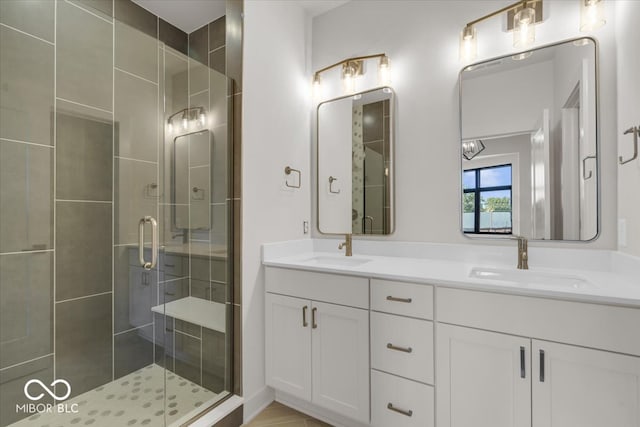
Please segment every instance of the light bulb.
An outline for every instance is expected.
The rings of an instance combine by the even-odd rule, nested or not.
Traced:
[[[580,0],[581,4],[581,18],[580,31],[586,32],[588,31],[592,31],[603,26],[606,22],[604,14],[604,4],[603,0]]]
[[[201,112],[199,116],[199,118],[201,126],[205,126],[206,122],[206,116],[204,112]]]
[[[316,73],[314,76],[312,86],[313,98],[315,101],[319,101],[321,99],[322,93],[321,79],[320,75]]]
[[[472,26],[465,26],[460,36],[460,53],[459,51],[460,60],[464,62],[471,62],[476,58],[477,54],[477,35],[476,28]]]
[[[188,128],[188,120],[185,114],[182,119],[182,126],[184,130],[187,130]]]
[[[531,46],[535,41],[535,10],[530,7],[525,7],[514,15],[514,23],[513,44],[515,48],[525,48]]]
[[[351,65],[345,64],[343,67],[343,81],[344,91],[347,93],[353,93],[355,90],[355,71]]]
[[[388,85],[390,82],[390,67],[389,58],[384,54],[380,59],[379,68],[379,84],[382,86]]]
[[[173,126],[171,121],[168,121],[168,132],[171,133],[173,132]]]

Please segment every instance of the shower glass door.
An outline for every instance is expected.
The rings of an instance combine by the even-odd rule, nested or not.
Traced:
[[[225,398],[231,389],[231,297],[229,243],[228,111],[227,78],[201,62],[158,41],[156,24],[143,31],[115,19],[95,2],[57,0],[37,2],[0,0],[0,426],[178,426]]]

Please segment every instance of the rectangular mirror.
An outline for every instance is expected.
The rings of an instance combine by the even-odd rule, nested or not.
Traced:
[[[595,41],[589,38],[581,38],[468,66],[460,74],[462,201],[461,206],[462,232],[469,237],[520,235],[533,240],[556,240],[589,241],[598,236],[598,187],[597,70]]]
[[[318,106],[317,114],[318,228],[322,234],[384,235],[393,233],[393,152],[394,142],[393,129],[395,96],[391,88],[385,87],[324,102]]]
[[[171,193],[172,215],[172,231],[177,232],[185,230],[207,230],[211,229],[210,198],[211,190],[210,181],[211,158],[210,149],[212,134],[208,129],[176,136],[173,140],[173,149],[171,153]]]

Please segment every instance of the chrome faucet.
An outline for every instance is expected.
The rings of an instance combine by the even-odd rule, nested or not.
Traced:
[[[345,247],[345,256],[352,256],[352,234],[346,234],[345,237],[345,241],[339,244],[338,248],[341,250]]]
[[[518,259],[517,268],[520,269],[524,269],[524,270],[528,269],[528,241],[526,237],[514,235],[512,238],[516,239],[518,243]]]

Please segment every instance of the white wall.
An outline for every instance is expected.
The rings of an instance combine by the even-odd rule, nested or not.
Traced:
[[[261,264],[261,244],[271,242],[305,238],[302,221],[310,219],[310,186],[309,182],[310,164],[310,97],[307,61],[310,23],[302,9],[291,1],[270,1],[246,0],[244,15],[243,81],[242,214],[242,237],[243,393],[245,400],[245,417],[252,417],[261,405],[274,397],[265,387],[264,373],[264,270]],[[291,190],[284,186],[284,169],[287,165],[302,171],[301,189]]]
[[[617,138],[612,140],[612,144],[617,139],[619,153],[624,159],[628,159],[632,153],[632,139],[631,135],[622,136],[624,131],[633,126],[640,126],[640,52],[638,48],[640,44],[640,26],[638,26],[638,16],[640,16],[640,2],[636,0],[621,1],[617,3],[617,12],[618,56],[618,127]],[[621,241],[620,250],[635,256],[640,256],[640,158],[633,162],[619,166],[618,180],[619,186],[619,218],[626,221],[626,242]]]
[[[460,201],[459,184],[460,161],[459,157],[458,74],[463,65],[459,60],[458,48],[459,34],[465,23],[510,3],[506,1],[390,1],[361,0],[350,2],[315,18],[313,22],[312,66],[314,70],[354,55],[385,52],[391,57],[393,86],[397,94],[396,159],[396,231],[389,240],[468,243],[461,233],[458,214]],[[602,185],[600,238],[592,243],[570,244],[580,248],[603,248],[612,249],[616,247],[616,148],[614,143],[617,125],[616,114],[616,62],[614,40],[614,2],[605,2],[608,24],[592,34],[600,41],[600,105]],[[547,20],[537,27],[536,47],[583,35],[579,30],[579,1],[550,0],[545,2]],[[501,31],[503,23],[497,18],[478,25],[479,47],[478,61],[513,53],[512,36]],[[556,247],[563,243],[545,243]]]
[[[524,67],[502,71],[497,71],[497,67],[489,74],[484,73],[475,78],[473,72],[465,71],[465,77],[462,83],[462,92],[464,96],[462,104],[462,114],[464,125],[462,132],[463,139],[471,139],[531,131],[535,129],[544,109],[551,109],[553,105],[553,84],[554,78],[552,61],[545,61]]]

